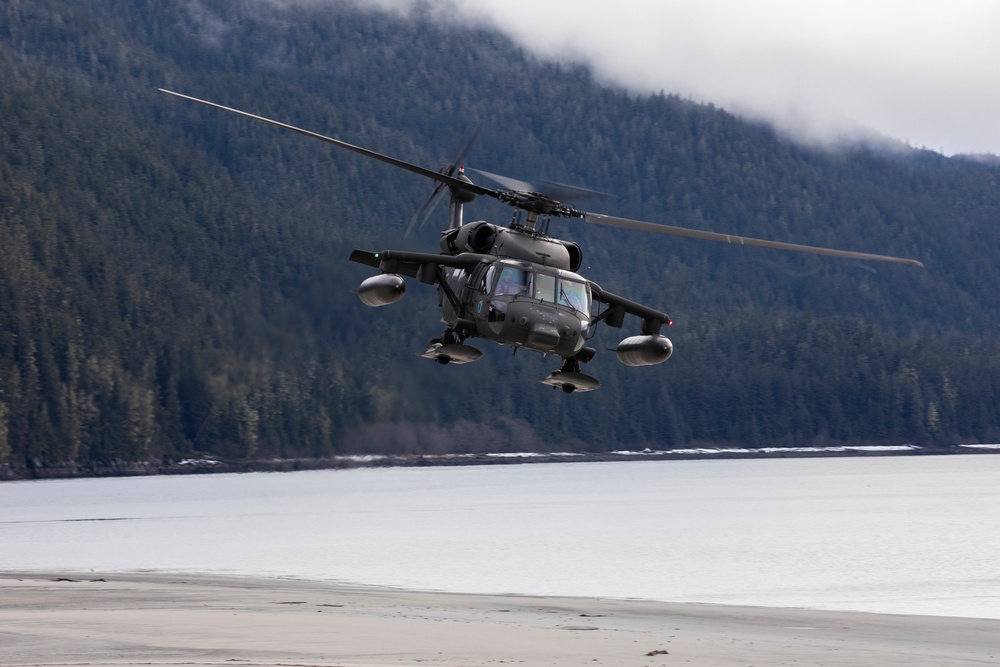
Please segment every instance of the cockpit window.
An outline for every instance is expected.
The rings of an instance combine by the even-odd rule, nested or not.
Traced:
[[[538,273],[534,277],[534,297],[542,301],[551,303],[555,302],[556,288],[556,277],[552,275]]]
[[[586,285],[583,283],[563,278],[558,279],[558,290],[557,303],[569,306],[575,310],[585,313],[589,311]]]
[[[528,272],[522,269],[514,267],[505,267],[501,273],[494,294],[498,296],[503,295],[516,295],[530,293],[530,278]]]
[[[589,313],[590,305],[589,288],[585,282],[545,273],[537,273],[516,267],[506,266],[501,271],[492,296],[521,295],[538,299],[539,301],[567,306],[581,313]]]
[[[482,293],[488,292],[496,276],[497,270],[497,265],[490,265],[486,273],[483,277],[483,279],[479,289]]]

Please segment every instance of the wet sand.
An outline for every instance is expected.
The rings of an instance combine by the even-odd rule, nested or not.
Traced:
[[[178,574],[74,574],[0,573],[0,665],[115,667],[178,665],[205,667],[381,666],[610,665],[619,667],[672,665],[762,667],[793,665],[951,666],[1000,664],[1000,620],[987,620],[578,598],[470,595],[355,587],[323,582]]]

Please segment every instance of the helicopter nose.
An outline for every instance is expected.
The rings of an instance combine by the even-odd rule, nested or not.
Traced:
[[[527,338],[529,346],[539,349],[551,349],[556,347],[560,341],[560,335],[558,329],[553,325],[540,322],[533,324]]]

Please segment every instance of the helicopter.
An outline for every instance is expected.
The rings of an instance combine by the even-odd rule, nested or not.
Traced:
[[[356,291],[367,306],[378,307],[398,302],[407,291],[404,276],[437,288],[445,332],[427,344],[421,356],[444,364],[463,364],[477,361],[483,353],[465,342],[472,337],[562,358],[562,365],[540,381],[568,393],[592,391],[601,385],[597,379],[581,371],[581,365],[594,359],[596,349],[586,344],[600,322],[621,330],[627,314],[639,320],[639,334],[625,337],[613,350],[622,364],[634,367],[662,364],[673,354],[673,344],[661,331],[673,323],[667,314],[609,291],[579,274],[584,254],[578,244],[547,235],[550,219],[569,218],[604,226],[734,244],[855,259],[923,266],[920,261],[899,257],[780,242],[666,225],[580,210],[562,201],[607,196],[594,190],[552,182],[530,183],[480,170],[470,170],[500,185],[495,189],[472,182],[462,162],[474,143],[478,131],[450,163],[437,171],[334,138],[220,104],[160,88],[161,92],[283,128],[395,166],[437,182],[430,198],[412,218],[406,230],[407,237],[418,221],[423,225],[447,190],[450,199],[447,225],[440,234],[438,254],[397,250],[352,250],[349,260],[377,269],[379,273],[364,280]],[[516,209],[511,222],[505,226],[483,221],[464,222],[464,206],[479,196],[491,197]]]

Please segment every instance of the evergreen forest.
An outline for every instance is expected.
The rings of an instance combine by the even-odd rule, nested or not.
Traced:
[[[949,156],[891,141],[827,148],[798,145],[766,125],[662,91],[639,94],[596,80],[587,68],[538,60],[503,36],[480,27],[447,23],[419,9],[406,16],[342,2],[170,0],[4,0],[0,16],[0,469],[36,471],[70,463],[85,471],[126,462],[171,462],[200,457],[246,460],[320,458],[346,454],[653,449],[722,445],[763,446],[912,443],[930,448],[1000,439],[1000,260],[1000,161],[984,156]],[[283,130],[159,93],[159,86],[284,121],[437,170],[480,122],[484,127],[467,163],[524,180],[543,179],[615,193],[595,210],[664,224],[920,259],[925,269],[708,243],[555,220],[549,232],[583,246],[583,274],[605,288],[671,314],[675,355],[663,365],[628,369],[608,350],[639,327],[601,328],[592,343],[599,353],[585,370],[603,382],[598,391],[567,395],[539,383],[560,360],[486,343],[476,364],[442,366],[416,356],[442,330],[436,292],[415,280],[397,305],[370,310],[351,292],[373,271],[347,260],[352,248],[436,251],[446,209],[405,239],[405,227],[434,187],[424,178]],[[466,208],[466,218],[507,223],[512,210],[480,199]]]

